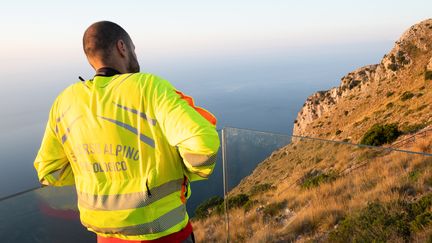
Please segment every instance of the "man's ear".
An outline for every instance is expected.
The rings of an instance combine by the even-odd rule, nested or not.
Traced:
[[[122,40],[118,40],[116,46],[117,49],[119,53],[122,57],[126,57],[127,53],[127,48],[126,43]]]

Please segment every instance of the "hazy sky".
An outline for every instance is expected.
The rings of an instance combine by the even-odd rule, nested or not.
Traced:
[[[428,0],[407,1],[383,0],[352,1],[348,0],[305,1],[277,0],[260,1],[256,0],[180,1],[84,1],[80,0],[70,1],[49,0],[43,1],[29,1],[15,0],[1,2],[0,26],[1,30],[0,61],[3,71],[13,72],[23,66],[46,67],[48,62],[50,68],[72,64],[82,64],[84,58],[81,47],[81,40],[84,29],[93,22],[100,20],[109,20],[119,23],[129,32],[135,42],[140,59],[169,59],[199,56],[219,56],[262,51],[276,51],[282,48],[307,48],[331,44],[396,40],[404,30],[412,24],[431,16],[432,1]]]

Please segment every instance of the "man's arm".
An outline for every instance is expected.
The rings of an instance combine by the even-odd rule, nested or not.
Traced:
[[[162,130],[171,146],[177,147],[183,159],[184,164],[188,172],[188,175],[191,180],[197,180],[206,179],[212,172],[215,166],[217,152],[220,146],[219,137],[215,126],[205,118],[192,106],[179,95],[171,84],[164,80],[154,79],[155,90],[153,103],[155,106],[156,118]]]
[[[74,185],[74,176],[67,157],[55,131],[55,124],[56,120],[55,116],[57,108],[57,99],[51,108],[45,132],[39,151],[34,162],[34,166],[38,174],[39,181],[44,185],[62,186],[67,185]]]

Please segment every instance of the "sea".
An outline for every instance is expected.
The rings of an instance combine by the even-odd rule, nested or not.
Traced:
[[[393,44],[390,40],[380,42],[335,44],[321,46],[317,45],[274,49],[263,49],[249,52],[201,55],[197,53],[169,58],[148,58],[144,55],[140,59],[141,71],[155,74],[169,81],[178,89],[194,98],[197,105],[205,108],[213,113],[218,119],[217,128],[231,127],[270,132],[288,136],[292,134],[293,122],[307,97],[317,91],[326,90],[339,85],[341,78],[349,72],[363,66],[380,62],[382,56],[390,50]],[[0,125],[0,198],[39,186],[33,162],[40,145],[51,105],[56,96],[69,85],[78,81],[78,76],[88,79],[94,75],[85,60],[64,61],[60,62],[55,60],[47,61],[42,65],[35,59],[26,61],[26,66],[20,66],[20,62],[15,62],[16,67],[3,70],[0,93],[0,103],[2,107]],[[201,190],[205,190],[205,186],[198,186],[191,197],[199,197]]]

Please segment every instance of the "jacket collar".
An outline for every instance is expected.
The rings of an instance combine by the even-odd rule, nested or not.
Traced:
[[[103,67],[96,70],[95,78],[97,76],[109,77],[112,76],[119,74],[121,74],[122,73],[117,70],[113,68],[107,67]]]

